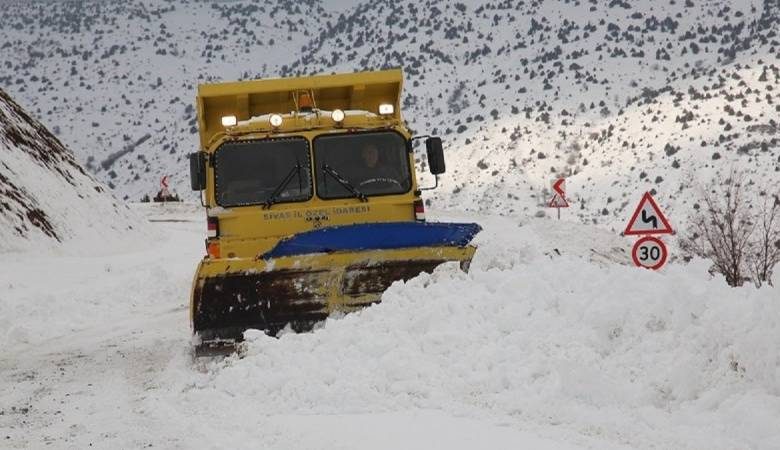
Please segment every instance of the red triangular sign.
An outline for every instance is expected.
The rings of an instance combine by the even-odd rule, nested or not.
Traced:
[[[624,235],[640,235],[663,234],[673,234],[672,227],[649,192],[646,192],[643,196],[632,216],[624,232]]]
[[[552,208],[556,208],[569,207],[567,200],[556,192],[550,201],[549,200],[548,206]]]

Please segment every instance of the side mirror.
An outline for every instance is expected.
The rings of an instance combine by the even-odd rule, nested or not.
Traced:
[[[189,154],[191,187],[193,191],[200,191],[206,188],[206,174],[205,153],[201,152],[198,152]]]
[[[428,165],[432,174],[437,175],[444,173],[446,169],[441,138],[439,137],[428,137],[425,142],[427,151]]]

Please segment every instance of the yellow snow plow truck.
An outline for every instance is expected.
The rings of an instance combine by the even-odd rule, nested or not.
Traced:
[[[429,169],[437,178],[445,169],[441,138],[411,135],[400,115],[401,70],[382,71],[199,85],[197,103],[201,150],[190,155],[191,186],[200,193],[207,215],[206,255],[198,265],[191,296],[191,320],[197,354],[223,353],[222,349],[232,349],[247,329],[260,329],[272,335],[288,325],[297,331],[305,331],[334,312],[348,312],[379,301],[383,292],[395,281],[409,279],[449,261],[459,262],[462,269],[467,270],[476,248],[468,244],[481,228],[476,224],[425,222],[421,187],[416,178],[413,145],[417,139],[425,139]]]

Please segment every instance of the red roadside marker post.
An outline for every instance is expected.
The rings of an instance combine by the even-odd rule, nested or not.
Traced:
[[[668,257],[668,252],[664,242],[651,235],[673,234],[674,232],[668,220],[650,193],[646,192],[638,204],[627,225],[623,235],[633,235],[646,236],[636,241],[632,249],[632,260],[636,266],[658,271],[665,264]]]
[[[568,202],[565,197],[565,178],[559,178],[554,182],[552,187],[554,192],[552,199],[548,203],[548,207],[555,208],[557,209],[558,220],[560,220],[560,208],[565,208],[569,207]]]

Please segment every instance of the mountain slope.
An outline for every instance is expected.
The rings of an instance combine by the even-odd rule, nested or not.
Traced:
[[[73,156],[49,131],[20,108],[4,91],[0,90],[0,253],[10,251],[50,245],[75,239],[86,240],[96,240],[116,238],[123,233],[132,235],[138,224],[125,205],[121,205],[75,162]]]
[[[286,58],[305,42],[323,10],[316,2],[282,1],[269,6],[262,2],[121,1],[102,1],[52,2],[45,9],[34,3],[13,3],[0,12],[0,55],[3,61],[0,83],[49,126],[70,147],[75,149],[82,164],[121,196],[137,201],[145,194],[156,192],[161,177],[167,174],[178,191],[187,193],[186,154],[198,149],[194,101],[197,83],[244,78],[257,71],[272,74],[275,63]]]
[[[283,68],[283,73],[356,70],[361,67],[405,66],[407,71],[406,117],[421,134],[430,131],[448,136],[452,173],[445,178],[445,189],[436,192],[436,201],[452,207],[463,205],[475,210],[537,213],[549,198],[549,181],[566,175],[576,214],[583,220],[620,226],[643,191],[651,190],[682,224],[700,185],[725,178],[732,167],[745,171],[757,188],[776,190],[780,177],[780,150],[774,117],[780,108],[773,95],[780,84],[778,28],[779,7],[773,2],[587,2],[562,4],[555,2],[475,2],[439,1],[431,8],[416,9],[413,5],[386,1],[362,6],[331,27],[292,64]],[[365,24],[386,24],[377,33],[368,30]],[[341,42],[346,58],[333,51]]]
[[[432,199],[440,205],[476,210],[542,214],[552,178],[566,176],[578,220],[619,227],[641,191],[652,190],[677,223],[683,224],[700,185],[723,178],[733,167],[744,170],[757,190],[774,187],[780,178],[780,155],[776,123],[780,8],[773,0],[644,2],[623,0],[566,2],[542,1],[433,0],[422,6],[410,1],[281,2],[272,7],[258,0],[204,4],[180,0],[120,2],[113,0],[100,2],[56,3],[49,10],[21,3],[0,11],[3,60],[7,73],[0,81],[56,129],[92,172],[130,200],[154,190],[162,174],[171,174],[178,190],[186,191],[186,154],[197,147],[193,102],[197,82],[403,66],[406,73],[404,115],[416,132],[444,135],[450,170]]]

